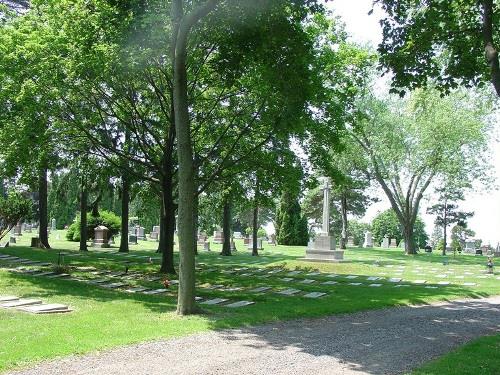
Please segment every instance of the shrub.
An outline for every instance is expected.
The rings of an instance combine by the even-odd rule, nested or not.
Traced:
[[[119,233],[121,226],[121,218],[112,212],[106,211],[99,211],[99,216],[95,217],[90,214],[92,213],[87,213],[87,239],[94,239],[94,229],[99,226],[106,226],[109,230],[109,235],[112,236],[116,235]],[[78,214],[76,221],[67,229],[66,237],[68,240],[76,242],[80,241],[80,219]]]
[[[267,232],[263,228],[259,228],[257,232],[257,237],[259,238],[263,238],[267,236]]]

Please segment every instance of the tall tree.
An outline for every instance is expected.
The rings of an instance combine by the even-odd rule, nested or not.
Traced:
[[[386,102],[376,99],[370,99],[358,108],[363,115],[350,133],[362,148],[368,162],[368,173],[379,183],[389,200],[403,229],[406,253],[413,255],[416,251],[414,237],[414,228],[421,201],[429,186],[438,179],[444,179],[448,176],[459,176],[464,182],[483,177],[486,173],[484,155],[487,148],[489,125],[487,121],[488,110],[471,96],[467,96],[459,92],[442,99],[434,90],[425,91],[421,90],[415,92],[408,101]]]
[[[403,94],[402,87],[412,89],[425,86],[430,79],[437,83],[439,88],[448,93],[459,85],[468,87],[481,86],[490,80],[498,96],[500,96],[500,72],[498,46],[500,36],[497,32],[500,26],[500,12],[497,1],[491,0],[473,1],[475,0],[453,1],[430,0],[423,2],[416,2],[412,0],[376,0],[387,15],[381,22],[383,30],[383,40],[379,47],[381,63],[393,76],[393,91]]]
[[[443,244],[442,255],[446,255],[447,239],[448,235],[447,230],[449,226],[455,223],[464,222],[469,218],[473,216],[474,212],[466,212],[458,210],[458,202],[464,200],[464,194],[462,189],[447,185],[435,190],[439,194],[438,203],[428,208],[427,213],[432,215],[436,215],[435,225],[441,227],[443,232],[442,237],[444,243]]]

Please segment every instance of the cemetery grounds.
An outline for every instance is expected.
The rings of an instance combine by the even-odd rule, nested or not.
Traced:
[[[400,249],[372,249],[350,248],[345,253],[346,262],[333,264],[304,262],[305,248],[265,245],[259,257],[252,257],[241,240],[236,240],[237,253],[229,257],[219,256],[220,245],[213,245],[211,253],[199,249],[197,260],[197,296],[204,313],[190,317],[176,316],[176,276],[158,275],[160,255],[155,253],[157,242],[141,241],[127,254],[117,254],[117,248],[97,250],[92,248],[85,254],[78,252],[78,244],[59,239],[64,237],[64,230],[51,233],[51,250],[30,249],[29,236],[23,235],[13,247],[0,249],[0,254],[19,258],[0,259],[0,296],[12,295],[27,298],[40,298],[45,303],[63,303],[73,309],[70,313],[55,315],[33,315],[14,310],[0,309],[0,372],[26,366],[57,357],[92,352],[118,346],[161,338],[171,338],[211,330],[239,327],[277,321],[321,316],[412,304],[422,304],[460,298],[477,298],[500,294],[500,271],[490,276],[486,272],[486,257],[450,254],[444,263],[442,255],[422,253],[416,256],[405,256]],[[445,373],[460,366],[464,373],[474,373],[484,361],[498,361],[491,353],[499,350],[500,336],[482,338],[417,370],[415,374]],[[61,261],[69,275],[50,275],[54,265]],[[170,279],[170,286],[166,291],[163,283],[164,278]]]

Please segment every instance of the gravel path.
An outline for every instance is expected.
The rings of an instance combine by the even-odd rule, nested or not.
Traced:
[[[500,332],[500,296],[487,299],[469,300],[415,307],[404,307],[357,313],[310,320],[302,320],[266,325],[239,330],[231,330],[207,333],[166,341],[159,341],[124,347],[92,355],[71,357],[43,364],[35,368],[11,374],[73,374],[201,374],[302,374],[400,374],[416,367],[476,337]]]

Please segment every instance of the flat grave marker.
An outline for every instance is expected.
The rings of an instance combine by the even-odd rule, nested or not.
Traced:
[[[201,303],[201,304],[208,305],[217,305],[225,302],[229,300],[228,299],[220,298],[216,298],[214,299],[209,300],[202,302]]]
[[[225,305],[225,307],[234,308],[244,307],[247,306],[255,304],[255,302],[251,301],[237,301],[239,302],[230,303],[232,304]]]
[[[302,297],[309,298],[313,298],[311,299],[319,298],[326,295],[328,293],[320,292],[313,292],[306,294]]]
[[[301,292],[301,290],[290,288],[289,289],[281,290],[283,291],[278,291],[277,294],[285,295],[287,296],[294,295]]]

